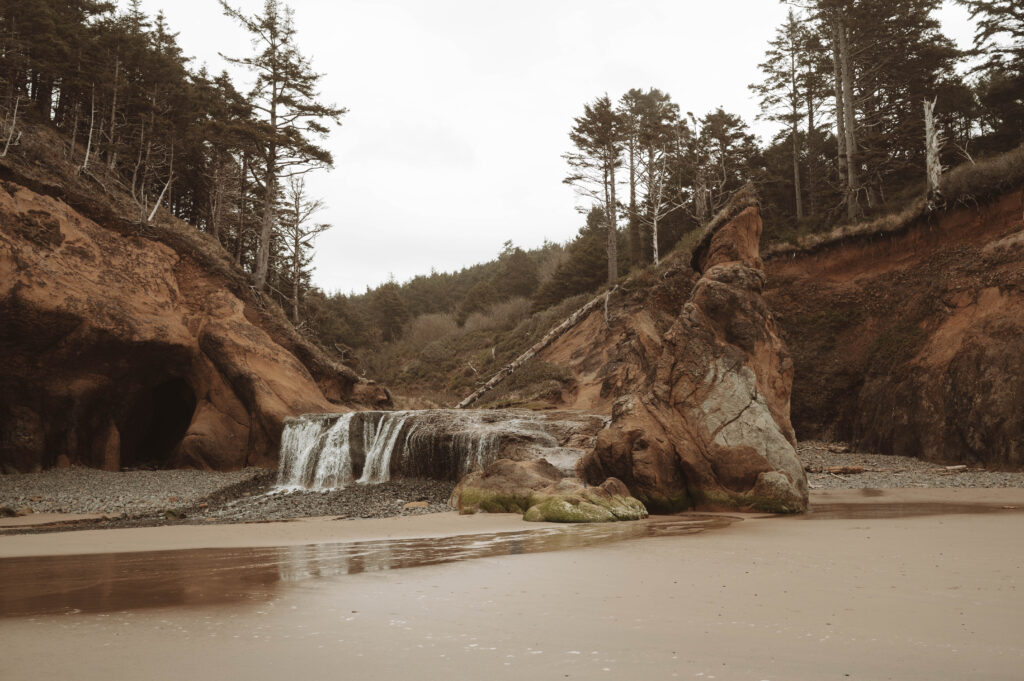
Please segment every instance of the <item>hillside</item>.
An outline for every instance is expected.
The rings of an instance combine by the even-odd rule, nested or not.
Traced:
[[[276,305],[255,291],[217,242],[185,223],[161,212],[147,227],[132,221],[129,200],[114,176],[83,174],[61,157],[62,141],[49,128],[29,126],[14,154],[0,162],[0,355],[0,464],[9,471],[76,463],[110,469],[144,466],[228,469],[275,462],[282,420],[298,413],[390,405],[388,393],[332,359],[297,333]]]
[[[1020,442],[1024,441],[1024,367],[1021,341],[1024,331],[1024,150],[1018,149],[992,160],[952,171],[943,180],[947,208],[929,213],[921,200],[902,212],[794,244],[770,244],[765,260],[768,279],[766,298],[793,357],[795,375],[791,418],[799,438],[841,438],[876,451],[954,463],[961,462],[1016,469],[1023,464]],[[652,357],[697,279],[688,248],[679,248],[659,266],[633,274],[608,299],[607,313],[600,308],[540,353],[517,379],[515,374],[480,401],[500,404],[534,403],[610,413],[615,400],[652,376]]]

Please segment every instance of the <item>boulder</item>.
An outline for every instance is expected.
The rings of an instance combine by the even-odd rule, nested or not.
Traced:
[[[758,251],[762,225],[755,196],[745,190],[708,227],[691,260],[700,276],[672,327],[665,333],[655,355],[639,359],[654,368],[635,389],[614,401],[611,424],[599,434],[595,450],[580,462],[580,476],[593,485],[612,477],[618,478],[652,511],[670,512],[690,508],[800,512],[807,508],[806,476],[796,454],[794,432],[789,420],[789,403],[794,367],[773,317],[761,296],[766,281]]]
[[[647,512],[643,504],[633,497],[621,481],[611,478],[596,486],[588,486],[577,478],[567,478],[556,468],[545,460],[519,461],[501,459],[494,462],[483,471],[470,474],[460,482],[453,494],[454,502],[461,514],[506,512],[521,513],[526,521],[568,522],[572,523],[635,520],[647,517]]]

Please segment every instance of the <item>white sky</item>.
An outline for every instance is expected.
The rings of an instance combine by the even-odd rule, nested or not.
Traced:
[[[568,132],[585,103],[606,92],[615,100],[630,88],[656,87],[671,94],[682,110],[701,115],[718,106],[740,115],[764,138],[774,130],[754,121],[759,107],[746,86],[757,79],[766,44],[785,17],[786,7],[775,0],[516,0],[292,0],[301,50],[322,74],[322,100],[351,110],[326,143],[335,157],[335,170],[310,177],[311,192],[329,205],[318,218],[335,226],[317,239],[314,283],[324,290],[359,293],[394,276],[399,282],[433,270],[450,271],[494,258],[506,239],[526,248],[572,239],[584,219],[574,209],[580,200],[561,181],[567,171],[561,155],[569,149]],[[215,73],[227,66],[217,52],[239,57],[253,51],[243,29],[224,16],[216,0],[143,0],[143,7],[151,16],[162,8],[185,53]],[[963,9],[947,1],[941,17],[946,33],[966,47],[973,33]],[[260,11],[264,0],[236,0],[231,4],[250,14]],[[248,81],[236,74],[240,89]]]

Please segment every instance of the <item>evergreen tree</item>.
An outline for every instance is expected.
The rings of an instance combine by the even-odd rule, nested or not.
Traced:
[[[270,256],[270,248],[279,177],[295,170],[316,167],[329,168],[333,166],[333,159],[330,153],[315,141],[328,133],[325,121],[338,124],[346,109],[320,103],[317,87],[322,75],[313,71],[310,64],[298,50],[292,10],[274,0],[265,0],[263,14],[248,16],[219,0],[225,14],[239,22],[253,36],[252,43],[260,51],[252,57],[228,59],[233,63],[245,66],[257,76],[250,98],[263,123],[260,141],[264,158],[264,189],[263,214],[259,235],[259,246],[253,278],[255,287],[263,288],[267,279]]]
[[[562,181],[572,186],[582,195],[599,202],[604,208],[606,229],[607,279],[610,284],[618,280],[618,243],[616,185],[616,169],[620,166],[623,149],[622,136],[622,123],[608,96],[604,95],[585,105],[583,116],[575,118],[575,124],[570,133],[570,138],[576,150],[563,155],[570,167],[570,174]]]

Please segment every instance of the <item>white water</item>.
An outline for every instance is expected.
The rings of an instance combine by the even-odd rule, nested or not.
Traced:
[[[568,476],[581,450],[563,447],[545,428],[544,420],[519,413],[499,415],[494,412],[426,410],[422,411],[367,412],[338,415],[312,415],[290,420],[285,425],[281,443],[278,486],[287,489],[329,490],[352,483],[373,484],[390,481],[392,469],[398,474],[458,479],[474,471],[483,469],[500,456],[505,443],[536,448]],[[364,454],[361,471],[356,469],[358,458],[353,462],[353,451]],[[352,423],[353,418],[361,419],[362,423]]]
[[[366,457],[362,474],[357,482],[364,483],[378,483],[390,480],[390,463],[395,446],[408,417],[408,412],[391,412],[384,415],[379,422],[372,440],[364,441],[366,448]]]
[[[297,489],[331,489],[352,481],[353,477],[349,436],[352,414],[344,414],[329,428],[324,430],[325,422],[321,419],[304,419],[292,421],[287,424],[282,435],[278,481],[278,487]]]

